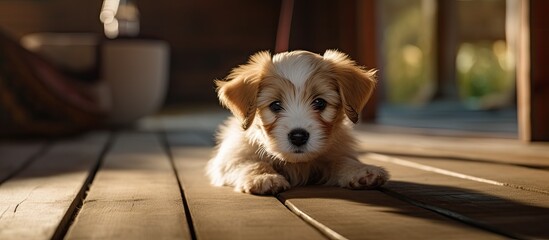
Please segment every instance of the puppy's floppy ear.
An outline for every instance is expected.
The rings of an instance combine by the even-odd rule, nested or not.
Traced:
[[[345,113],[350,120],[354,123],[357,123],[359,119],[359,113],[364,108],[374,89],[376,81],[375,78],[375,70],[368,71],[358,65],[346,55],[335,50],[327,50],[322,57],[333,65],[331,70],[333,77],[337,82],[342,100]]]
[[[269,52],[258,52],[250,57],[250,60],[244,65],[242,65],[232,70],[226,81],[216,80],[217,91],[220,102],[225,106],[241,121],[243,129],[247,129],[253,121],[257,107],[257,103],[256,103],[260,80],[267,64],[271,62],[271,57]]]

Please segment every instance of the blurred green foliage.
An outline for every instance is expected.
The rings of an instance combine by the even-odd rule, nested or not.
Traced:
[[[490,42],[484,41],[462,43],[459,48],[456,59],[456,65],[459,93],[460,97],[467,107],[475,109],[489,109],[502,107],[508,104],[511,99],[514,92],[514,62],[508,50],[504,40]]]
[[[382,20],[383,24],[382,43],[384,56],[382,69],[386,82],[386,91],[387,101],[392,104],[421,105],[430,100],[433,94],[435,86],[433,81],[434,73],[433,63],[434,39],[434,1],[416,0],[389,0],[382,3]]]

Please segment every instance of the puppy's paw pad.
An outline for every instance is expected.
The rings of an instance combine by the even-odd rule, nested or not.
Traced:
[[[353,189],[370,189],[378,187],[384,184],[389,178],[388,172],[384,169],[379,167],[371,166],[366,166],[360,171],[358,171],[357,175],[353,178],[349,184],[349,187]]]
[[[243,192],[260,195],[264,195],[271,194],[273,195],[286,190],[290,188],[289,182],[282,176],[278,174],[265,174],[261,175],[251,176],[246,183],[242,186],[241,191]]]

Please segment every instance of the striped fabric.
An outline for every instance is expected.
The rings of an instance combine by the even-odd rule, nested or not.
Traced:
[[[86,93],[83,83],[69,78],[61,73],[55,68],[39,57],[29,52],[0,31],[0,137],[15,136],[21,137],[32,136],[60,136],[78,133],[99,126],[104,115],[90,94]]]

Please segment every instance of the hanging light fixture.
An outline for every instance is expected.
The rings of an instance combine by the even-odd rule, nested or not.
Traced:
[[[106,37],[113,39],[121,36],[126,37],[134,37],[138,35],[140,30],[139,19],[139,11],[136,5],[133,1],[129,0],[104,0],[101,11],[99,17],[104,26],[104,32]]]

